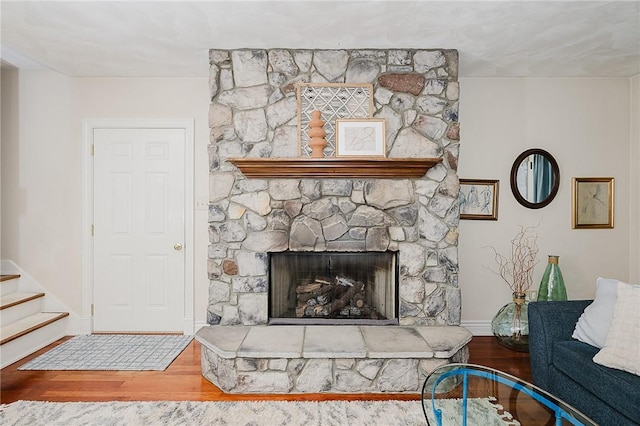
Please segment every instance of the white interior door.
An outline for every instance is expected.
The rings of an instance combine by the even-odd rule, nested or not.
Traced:
[[[94,209],[94,257],[93,278],[94,332],[183,332],[185,288],[185,259],[183,247],[185,239],[185,145],[186,137],[184,129],[94,129]]]

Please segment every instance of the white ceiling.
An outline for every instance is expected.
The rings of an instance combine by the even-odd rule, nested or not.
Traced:
[[[324,49],[357,48],[437,48],[458,49],[460,59],[460,77],[491,77],[630,76],[640,73],[640,1],[476,1],[239,1],[80,1],[70,2],[48,1],[0,1],[2,60],[18,67],[36,67],[40,65],[73,77],[208,77],[208,50],[244,48],[303,48]]]

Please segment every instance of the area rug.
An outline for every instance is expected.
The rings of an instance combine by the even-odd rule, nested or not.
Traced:
[[[472,426],[521,426],[520,422],[514,419],[512,415],[501,405],[497,403],[493,396],[488,398],[469,398],[467,405],[467,425]],[[442,410],[442,425],[445,426],[453,425],[457,426],[462,425],[462,399],[436,399],[435,406],[437,409]],[[431,400],[425,402],[430,426],[437,426],[433,411]]]
[[[78,335],[19,367],[18,370],[156,370],[161,371],[165,370],[193,339],[193,335],[135,335],[94,334],[90,335]]]
[[[0,422],[3,426],[74,425],[143,425],[147,426],[200,425],[233,426],[269,426],[284,425],[325,426],[360,425],[409,426],[426,424],[420,401],[331,401],[313,402],[263,401],[221,402],[195,402],[191,401],[175,402],[104,402],[92,403],[82,402],[62,403],[31,401],[18,401],[12,404],[0,405]],[[495,406],[487,399],[470,399],[468,425],[482,426],[511,424],[504,422],[495,410]],[[449,426],[461,425],[460,415],[453,418],[445,417],[443,424]],[[456,400],[446,400],[456,404]]]

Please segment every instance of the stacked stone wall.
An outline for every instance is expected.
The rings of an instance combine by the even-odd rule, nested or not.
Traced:
[[[457,54],[455,50],[348,50],[242,49],[244,50],[210,50],[210,142],[209,149],[210,181],[208,274],[210,279],[208,321],[212,325],[258,325],[267,323],[268,253],[279,251],[399,251],[400,325],[459,325],[460,319],[457,243],[459,215],[458,201],[459,181],[456,171],[459,148]],[[248,179],[227,160],[236,157],[297,157],[299,152],[296,84],[301,83],[369,83],[373,85],[374,117],[386,119],[386,153],[389,158],[434,157],[444,160],[418,179]]]

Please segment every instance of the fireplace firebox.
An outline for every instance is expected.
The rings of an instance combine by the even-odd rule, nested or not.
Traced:
[[[288,251],[269,253],[269,324],[335,324],[398,325],[398,320],[398,271],[397,252],[295,252]]]

